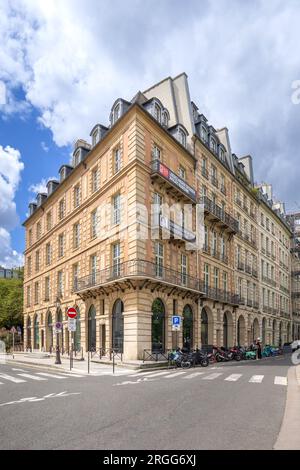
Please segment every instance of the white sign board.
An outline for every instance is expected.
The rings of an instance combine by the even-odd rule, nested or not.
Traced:
[[[68,321],[68,331],[71,332],[75,332],[76,330],[76,321],[75,317],[74,319],[69,318]]]

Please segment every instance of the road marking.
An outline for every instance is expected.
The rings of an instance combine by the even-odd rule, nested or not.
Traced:
[[[170,378],[176,377],[178,376],[187,373],[184,371],[181,372],[173,373],[164,377],[165,378],[169,379]]]
[[[147,378],[149,377],[150,378],[159,376],[168,374],[171,372],[169,371],[165,371],[163,372],[159,372],[151,374],[150,372],[150,374],[148,373],[149,374],[145,377]]]
[[[281,385],[286,386],[287,384],[287,377],[279,376],[275,376],[274,380],[274,384],[277,385]]]
[[[141,372],[142,373],[129,374],[130,377],[137,377],[153,373],[155,373],[150,371],[152,370],[147,370],[149,371]]]
[[[242,374],[232,374],[226,378],[225,381],[231,381],[235,382],[236,381],[241,377],[242,377]]]
[[[254,375],[250,378],[249,382],[252,383],[261,383],[263,381],[264,375]]]
[[[25,373],[20,373],[22,374],[18,374],[18,376],[22,376],[22,377],[35,380],[40,381],[44,381],[48,379],[32,375]]]
[[[204,376],[202,380],[213,380],[222,375],[224,374],[222,373],[214,373],[209,375],[205,377]]]
[[[197,376],[202,375],[205,373],[203,372],[197,372],[190,374],[184,377],[181,378],[183,379],[191,379]]]
[[[14,371],[27,372],[25,370],[16,368],[12,368],[13,372]]]
[[[46,373],[38,373],[36,374],[41,375],[46,377],[55,378],[62,379],[66,379],[66,377],[58,375]]]
[[[61,373],[61,375],[68,377],[74,377],[78,378],[76,377],[80,378],[84,377],[83,375],[75,374],[74,374],[70,372],[71,373]]]
[[[1,372],[0,377],[2,379],[4,379],[15,383],[19,383],[26,382],[25,380],[13,377],[6,374],[2,374]]]

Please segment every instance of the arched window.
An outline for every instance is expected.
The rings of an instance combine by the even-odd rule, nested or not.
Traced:
[[[124,319],[123,315],[124,309],[124,304],[119,298],[114,304],[113,308],[112,317],[112,348],[119,352],[123,352],[124,338]]]
[[[49,312],[47,316],[46,335],[46,348],[49,352],[52,349],[53,345],[53,322],[51,313]]]
[[[189,351],[193,346],[193,313],[191,307],[188,305],[186,305],[183,310],[183,347]]]
[[[38,315],[36,315],[34,319],[34,349],[39,349],[40,347],[39,329],[39,322]]]
[[[163,302],[159,299],[155,299],[152,305],[152,351],[156,351],[163,352],[165,348],[165,308]]]
[[[208,345],[208,316],[206,311],[205,308],[203,308],[201,314],[201,345]]]
[[[81,331],[80,312],[78,306],[76,309],[77,310],[76,323],[76,328],[74,336],[74,345],[75,351],[80,351],[81,349]]]
[[[94,306],[95,305],[92,305],[89,310],[88,315],[88,351],[95,351],[96,349],[96,310]]]
[[[31,324],[31,320],[30,316],[28,316],[27,325],[27,348],[32,348],[32,343],[31,339],[32,337]]]
[[[154,117],[160,124],[161,122],[161,106],[156,102],[154,102]]]
[[[185,148],[186,146],[186,135],[185,131],[181,128],[179,126],[178,131],[178,140]]]

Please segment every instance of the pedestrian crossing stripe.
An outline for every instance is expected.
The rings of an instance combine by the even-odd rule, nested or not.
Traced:
[[[164,377],[165,378],[173,378],[186,373],[185,371],[183,371],[179,372],[173,373]]]
[[[18,376],[22,376],[22,377],[38,381],[44,381],[48,379],[42,377],[38,377],[38,376],[25,373],[20,373],[22,374],[18,374]]]
[[[254,375],[250,378],[249,382],[252,383],[261,383],[263,381],[264,377],[264,375]]]
[[[66,377],[59,375],[52,374],[40,372],[37,373],[37,374],[42,376],[54,378],[61,379],[66,379]]]
[[[277,376],[275,376],[274,380],[274,384],[277,385],[282,385],[286,386],[287,384],[287,377]]]
[[[1,379],[3,379],[16,383],[20,383],[25,382],[25,380],[14,377],[7,374],[5,374],[1,373],[0,376]]]
[[[242,377],[242,374],[232,374],[226,378],[225,377],[225,381],[231,381],[235,382],[235,381],[239,380],[240,377]]]
[[[223,374],[224,373],[214,373],[209,375],[205,377],[204,376],[202,380],[213,380],[217,378]]]
[[[200,375],[202,375],[206,372],[196,372],[194,373],[193,373],[184,377],[181,378],[185,379],[191,379]]]

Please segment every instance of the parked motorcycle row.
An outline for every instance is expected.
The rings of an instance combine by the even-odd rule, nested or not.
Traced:
[[[213,364],[219,362],[226,362],[234,360],[238,362],[242,360],[256,360],[258,356],[257,345],[253,344],[249,347],[235,346],[231,348],[219,347],[213,346],[211,352],[207,352],[197,349],[193,351],[187,352],[178,348],[169,354],[169,362],[177,367],[185,368],[189,368],[193,366],[199,365],[206,368],[209,364]],[[283,350],[277,347],[266,345],[262,351],[262,357],[269,357],[283,354]]]

